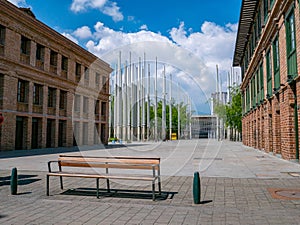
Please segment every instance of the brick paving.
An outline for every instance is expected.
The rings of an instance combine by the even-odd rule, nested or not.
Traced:
[[[51,176],[50,189],[50,196],[45,195],[45,171],[39,170],[18,170],[19,180],[18,195],[11,195],[9,180],[11,171],[5,168],[0,159],[0,196],[1,200],[0,209],[0,224],[105,224],[155,224],[159,225],[174,224],[300,224],[300,200],[285,200],[273,198],[267,188],[281,188],[300,189],[300,178],[290,176],[248,177],[240,173],[239,176],[233,177],[201,176],[201,204],[194,206],[192,195],[193,176],[166,176],[162,183],[162,195],[155,201],[151,201],[151,185],[147,183],[143,185],[138,185],[134,183],[111,182],[112,194],[108,195],[105,189],[101,190],[101,197],[97,200],[95,188],[95,179],[68,178],[64,179],[65,190],[59,190],[59,179]],[[296,171],[298,164],[283,161]],[[223,148],[244,148],[240,145],[232,146],[227,145]],[[279,165],[283,160],[270,157],[270,160],[278,161]],[[255,150],[247,149],[247,151],[254,152],[254,156],[258,154]],[[100,186],[105,188],[105,181],[101,181]],[[267,166],[266,162],[260,166]],[[225,158],[224,151],[221,155]]]

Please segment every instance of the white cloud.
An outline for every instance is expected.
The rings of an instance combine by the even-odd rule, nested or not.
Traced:
[[[87,26],[82,26],[84,27],[77,28],[73,33],[73,35],[81,39],[93,38],[92,37],[92,33],[89,27]]]
[[[66,32],[63,33],[61,34],[70,40],[77,44],[79,44],[78,40],[70,34],[68,33],[64,33]]]
[[[204,22],[201,27],[201,31],[189,34],[188,36],[183,23],[180,24],[179,28],[173,28],[170,33],[171,37],[178,45],[187,49],[191,51],[206,62],[209,67],[215,67],[216,64],[219,64],[221,68],[229,70],[232,62],[232,58],[236,37],[237,25],[233,24],[227,24],[224,28],[214,23],[210,22]]]
[[[104,7],[102,12],[107,15],[111,16],[115,22],[120,21],[122,21],[124,18],[123,14],[120,11],[120,7],[118,7],[116,2],[109,2],[109,5],[105,6]]]
[[[102,23],[98,22],[91,31],[92,35],[86,43],[86,48],[91,52],[108,62],[114,68],[117,62],[119,51],[122,51],[122,63],[129,60],[129,54],[132,53],[132,62],[137,62],[146,52],[146,59],[154,61],[157,56],[159,61],[166,65],[167,74],[173,74],[174,81],[178,82],[183,89],[188,92],[193,101],[193,105],[197,106],[197,111],[207,111],[207,103],[210,97],[211,93],[215,91],[216,65],[218,64],[224,87],[226,87],[226,77],[231,68],[232,63],[232,59],[237,29],[237,24],[228,24],[223,27],[211,22],[203,22],[200,32],[194,32],[190,29],[186,29],[183,22],[176,28],[172,28],[170,32],[170,39],[160,33],[156,33],[146,30],[142,30],[135,33],[128,33],[114,30],[106,26]],[[161,65],[158,73],[162,73]]]
[[[15,5],[19,7],[28,7],[27,2],[26,4],[26,0],[7,0],[10,2]]]
[[[106,15],[111,16],[114,21],[121,21],[125,18],[124,17],[120,10],[120,7],[118,7],[116,2],[112,2],[108,0],[73,0],[72,4],[71,5],[71,10],[76,13],[81,12],[87,11],[89,9],[97,9]]]
[[[141,26],[140,29],[141,30],[148,30],[148,26],[145,24]]]

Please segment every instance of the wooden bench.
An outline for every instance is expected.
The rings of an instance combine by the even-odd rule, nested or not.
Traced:
[[[56,161],[48,161],[47,185],[46,189],[47,196],[49,196],[49,184],[50,176],[55,176],[60,177],[60,185],[63,190],[63,177],[95,178],[96,182],[97,198],[99,198],[99,179],[106,179],[107,183],[107,191],[110,192],[110,179],[134,180],[147,181],[152,182],[152,199],[155,200],[155,181],[157,180],[159,192],[161,194],[160,162],[160,157],[139,157],[119,156],[103,157],[85,156],[59,155],[58,160]],[[126,174],[117,174],[115,168],[118,172],[121,170],[130,170],[130,173]],[[136,170],[147,170],[151,171],[151,174],[141,174]],[[53,171],[53,163],[57,163],[56,170],[57,171]],[[68,169],[63,171],[63,168]],[[132,173],[135,171],[136,173]]]

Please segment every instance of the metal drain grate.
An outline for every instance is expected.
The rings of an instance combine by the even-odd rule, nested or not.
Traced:
[[[300,200],[300,189],[281,189],[269,188],[268,190],[273,198],[277,199],[288,200]]]
[[[277,195],[289,198],[295,198],[300,199],[300,190],[281,190],[276,192]]]

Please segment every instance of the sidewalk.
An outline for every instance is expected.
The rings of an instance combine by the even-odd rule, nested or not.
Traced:
[[[58,179],[51,178],[50,196],[45,196],[45,180],[46,162],[57,158],[57,153],[14,157],[0,153],[0,160],[0,224],[300,224],[300,200],[287,200],[274,198],[270,190],[277,189],[300,189],[300,177],[296,177],[300,170],[299,164],[288,162],[253,149],[243,146],[239,143],[209,141],[205,140],[194,140],[190,141],[154,143],[135,143],[125,147],[96,150],[77,151],[76,154],[93,155],[103,155],[107,154],[120,155],[154,155],[162,157],[162,174],[164,178],[162,184],[163,194],[154,203],[151,199],[151,185],[141,186],[120,182],[112,182],[113,194],[108,196],[103,190],[99,199],[95,198],[95,181],[90,179],[65,178],[65,190],[59,190]],[[201,204],[193,205],[192,191],[193,172],[199,170],[201,177]],[[15,166],[18,168],[19,178],[18,195],[14,196],[10,195],[9,177],[11,168]],[[104,180],[99,187],[105,187]]]

